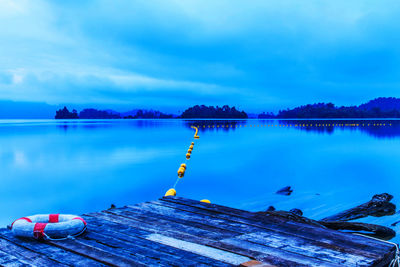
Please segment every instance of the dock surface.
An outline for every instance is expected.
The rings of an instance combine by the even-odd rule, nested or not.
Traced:
[[[278,216],[260,215],[247,211],[176,197],[165,197],[159,200],[87,214],[82,216],[88,222],[88,228],[85,234],[74,239],[39,242],[35,240],[15,238],[9,229],[0,229],[0,265],[5,266],[156,266],[318,266],[385,266],[394,258],[395,246],[390,244],[358,235],[331,230],[292,221]]]

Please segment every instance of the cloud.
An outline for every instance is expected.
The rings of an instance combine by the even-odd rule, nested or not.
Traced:
[[[400,65],[400,24],[397,19],[400,3],[394,0],[377,1],[326,1],[308,0],[299,2],[291,0],[271,1],[255,0],[250,2],[242,0],[134,1],[116,1],[103,0],[55,2],[42,0],[34,1],[22,1],[0,0],[0,23],[8,26],[0,28],[0,49],[3,53],[0,59],[0,99],[45,101],[53,104],[72,103],[121,104],[186,107],[191,104],[235,104],[247,109],[268,110],[317,101],[330,101],[339,104],[357,104],[371,98],[383,95],[398,96]]]

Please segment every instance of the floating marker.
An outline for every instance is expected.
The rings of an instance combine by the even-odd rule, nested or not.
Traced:
[[[176,190],[173,188],[170,189],[166,192],[164,196],[166,197],[167,196],[176,196]]]
[[[206,199],[202,199],[204,200],[200,200],[200,202],[209,203],[210,204],[211,203],[210,200]]]
[[[194,126],[191,126],[191,128],[195,129],[195,133],[194,138],[196,139],[200,138],[198,136],[198,128]],[[203,125],[203,128],[205,128],[205,125]]]
[[[190,153],[187,153],[186,156],[187,159],[190,159]]]
[[[185,172],[185,168],[181,167],[178,169],[178,177],[182,178],[183,177]]]

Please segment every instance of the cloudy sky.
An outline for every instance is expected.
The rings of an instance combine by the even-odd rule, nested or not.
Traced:
[[[177,111],[195,104],[219,105],[230,104],[251,111],[274,111],[281,108],[322,101],[335,103],[339,105],[358,104],[380,96],[400,96],[400,1],[396,0],[334,0],[330,1],[310,0],[251,0],[156,0],[84,1],[0,0],[0,99],[7,100],[95,106],[126,107],[151,107],[164,110]]]

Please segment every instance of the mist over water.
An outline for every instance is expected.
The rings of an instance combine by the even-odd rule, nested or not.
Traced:
[[[179,182],[176,189],[178,196],[195,199],[208,199],[215,203],[253,211],[265,210],[271,205],[278,209],[289,210],[296,207],[304,211],[304,216],[319,219],[370,200],[374,194],[386,192],[394,195],[393,203],[400,205],[400,122],[396,120],[305,120],[301,121],[289,120],[90,120],[61,121],[48,120],[0,120],[0,166],[1,170],[0,205],[2,212],[0,224],[4,226],[17,218],[38,213],[70,213],[79,214],[106,209],[112,204],[119,206],[157,199],[175,184],[178,166],[185,161],[186,151],[193,139],[194,130],[190,126],[199,126],[200,139],[195,141],[194,149],[184,177]],[[400,215],[358,220],[387,226],[400,219]],[[274,192],[285,186],[291,186],[294,191],[290,196],[278,195]],[[393,227],[400,234],[400,227]]]

